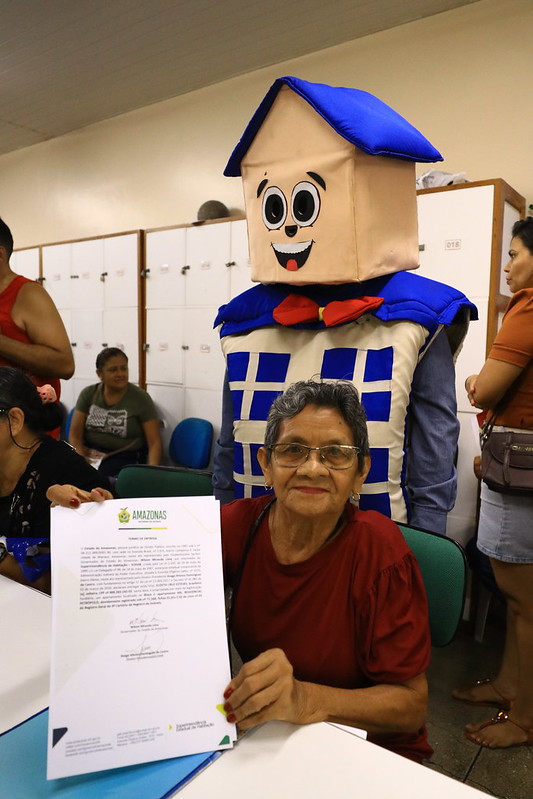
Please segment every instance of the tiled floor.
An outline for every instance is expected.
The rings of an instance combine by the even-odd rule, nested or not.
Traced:
[[[433,658],[428,674],[430,693],[428,728],[430,741],[435,751],[430,767],[468,784],[490,795],[508,799],[533,799],[533,747],[517,747],[504,750],[488,750],[477,746],[463,737],[462,729],[465,723],[485,720],[491,717],[491,708],[477,708],[468,706],[453,699],[450,694],[452,687],[467,685],[476,680],[496,673],[504,638],[503,609],[493,601],[483,641],[477,643],[470,632],[461,629],[454,641],[446,647],[433,650]]]

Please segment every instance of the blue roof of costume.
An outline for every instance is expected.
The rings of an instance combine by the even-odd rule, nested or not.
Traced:
[[[224,170],[225,176],[239,176],[241,172],[241,163],[283,85],[287,85],[310,104],[315,111],[341,136],[368,154],[421,162],[432,162],[444,160],[441,155],[422,134],[394,110],[376,97],[364,91],[350,88],[334,87],[325,84],[313,83],[290,76],[276,79],[251,119]]]

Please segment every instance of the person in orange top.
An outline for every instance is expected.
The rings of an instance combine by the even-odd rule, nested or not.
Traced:
[[[533,745],[533,561],[533,496],[495,492],[482,481],[480,515],[477,546],[479,550],[490,557],[496,581],[507,602],[507,623],[505,647],[499,672],[493,679],[485,678],[466,688],[457,689],[452,693],[455,698],[473,705],[494,705],[502,710],[487,722],[465,725],[466,738],[489,748],[504,748],[515,745]],[[479,374],[468,376],[465,385],[471,405],[489,411],[495,422],[495,430],[511,428],[533,432],[533,216],[515,223],[509,252],[510,260],[504,269],[512,296],[488,358]]]
[[[74,374],[74,360],[70,344],[61,318],[51,298],[41,285],[13,272],[9,263],[13,248],[13,239],[9,226],[0,218],[0,365],[12,366],[23,370],[37,386],[51,384],[60,398],[60,378],[67,379]]]

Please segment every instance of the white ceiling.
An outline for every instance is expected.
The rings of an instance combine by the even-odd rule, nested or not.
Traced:
[[[95,122],[210,85],[238,75],[479,0],[315,0],[127,0],[0,0],[0,154],[42,142]]]

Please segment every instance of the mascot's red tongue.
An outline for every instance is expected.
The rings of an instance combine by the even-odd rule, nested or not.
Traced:
[[[287,261],[286,268],[289,271],[297,271],[299,267],[295,259],[290,259]]]

